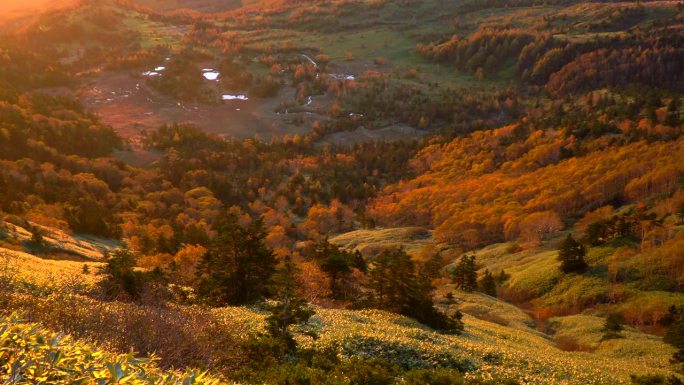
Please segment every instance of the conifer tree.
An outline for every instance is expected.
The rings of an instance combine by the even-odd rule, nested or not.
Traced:
[[[670,306],[669,312],[661,321],[662,324],[668,328],[663,340],[667,343],[678,349],[678,351],[673,354],[671,361],[678,364],[684,362],[684,317],[682,314],[682,309],[674,306]]]
[[[477,287],[477,273],[475,261],[475,256],[463,255],[455,267],[451,272],[453,282],[458,289],[469,292],[474,291]]]
[[[415,319],[429,326],[447,333],[459,333],[463,328],[460,311],[451,317],[435,309],[432,297],[433,289],[427,276],[418,273],[415,265],[410,256],[403,249],[393,250],[386,249],[376,258],[369,273],[369,287],[375,294],[374,306],[383,309],[398,313]]]
[[[489,270],[485,270],[485,272],[478,282],[478,287],[480,292],[484,293],[493,297],[496,297],[497,291],[496,281],[494,277]]]
[[[366,264],[359,251],[351,252],[343,250],[338,246],[330,243],[327,238],[317,244],[313,254],[321,268],[330,278],[330,289],[332,297],[336,299],[340,297],[339,291],[338,280],[352,272],[353,267],[366,272]]]
[[[434,253],[428,260],[424,262],[423,266],[421,268],[422,273],[429,278],[433,279],[437,278],[441,276],[441,271],[443,264],[442,255],[439,253]]]
[[[580,243],[575,240],[569,233],[567,237],[561,245],[559,250],[558,259],[561,263],[560,268],[561,271],[567,274],[572,273],[581,273],[588,267],[584,259],[586,255],[586,248]]]
[[[266,319],[266,331],[272,337],[282,341],[290,352],[296,349],[296,343],[289,329],[289,326],[306,323],[315,312],[306,302],[303,298],[299,297],[296,293],[297,277],[300,271],[290,256],[288,254],[284,259],[281,266],[274,275],[273,280],[277,293],[276,298],[276,302],[268,305],[269,315]]]
[[[264,242],[266,235],[261,220],[254,220],[251,225],[244,227],[239,224],[236,215],[228,214],[219,219],[216,228],[218,233],[212,242],[211,246],[198,265],[198,293],[206,302],[216,305],[239,305],[252,303],[270,294],[270,280],[275,270],[277,261],[272,250],[266,246]]]
[[[131,299],[138,299],[143,291],[144,281],[145,277],[143,272],[135,270],[137,259],[135,255],[129,249],[117,249],[106,260],[106,264],[99,270],[105,277],[100,284],[106,294],[111,297],[120,297],[120,293],[124,293]]]
[[[603,328],[603,333],[602,340],[622,338],[621,332],[624,330],[623,322],[624,324],[624,319],[622,315],[617,313],[611,313],[606,317]]]

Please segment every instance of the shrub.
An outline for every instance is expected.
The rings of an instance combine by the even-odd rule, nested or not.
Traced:
[[[641,376],[631,375],[631,383],[634,385],[681,385],[682,381],[675,376],[667,377],[660,375],[649,375]]]
[[[76,338],[92,341],[113,351],[126,352],[133,350],[145,355],[153,353],[159,357],[159,365],[164,368],[193,366],[198,367],[209,366],[216,370],[227,370],[241,364],[239,357],[245,356],[240,343],[235,321],[217,319],[210,310],[204,310],[197,308],[155,307],[119,302],[104,303],[77,295],[53,294],[43,299],[29,295],[4,293],[0,290],[0,310],[13,310],[23,313],[28,321],[34,322],[38,321],[48,328],[65,332]]]
[[[66,384],[125,383],[133,385],[153,384],[157,385],[174,384],[218,385],[223,382],[208,376],[204,373],[194,372],[183,374],[164,373],[157,367],[155,358],[138,358],[131,354],[113,354],[99,350],[94,347],[48,331],[35,324],[22,323],[16,315],[0,319],[0,371],[8,384]]]
[[[460,385],[465,383],[462,375],[458,370],[450,369],[436,369],[432,370],[420,369],[410,371],[404,375],[401,384],[412,385]]]
[[[101,272],[105,275],[105,279],[101,283],[101,287],[105,295],[109,298],[116,299],[120,299],[124,296],[130,299],[139,299],[143,290],[146,278],[144,272],[135,270],[136,262],[136,256],[130,251],[125,249],[116,250],[106,261],[106,265],[102,268]]]
[[[584,259],[586,255],[586,248],[578,242],[569,234],[565,240],[561,245],[559,251],[558,259],[561,263],[560,268],[562,272],[567,274],[572,273],[581,273],[588,267]]]
[[[602,340],[621,338],[624,337],[620,334],[624,329],[623,322],[624,324],[624,318],[621,314],[615,313],[610,313],[606,319],[603,328],[604,333],[601,339]]]
[[[591,346],[586,345],[580,343],[577,339],[570,336],[560,336],[554,339],[557,347],[561,350],[571,352],[591,352],[596,349]]]

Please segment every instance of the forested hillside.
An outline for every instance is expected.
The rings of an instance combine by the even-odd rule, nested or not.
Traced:
[[[86,0],[40,3],[0,9],[0,379],[11,384],[37,383],[302,384],[682,384],[684,337],[684,7],[677,2],[335,0],[314,1]]]

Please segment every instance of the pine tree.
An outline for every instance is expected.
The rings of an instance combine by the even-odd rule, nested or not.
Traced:
[[[285,257],[281,267],[275,273],[273,279],[277,291],[276,302],[267,306],[270,315],[266,318],[266,331],[270,336],[283,342],[289,352],[296,350],[296,343],[289,329],[291,325],[303,324],[307,322],[315,312],[307,303],[303,298],[299,297],[296,293],[296,283],[299,270],[289,254]]]
[[[441,276],[441,270],[443,266],[443,261],[441,253],[435,253],[424,263],[421,269],[426,276],[431,279],[435,279]]]
[[[410,296],[414,282],[414,267],[413,262],[410,257],[402,250],[392,250],[386,249],[376,257],[369,275],[370,287],[376,292],[376,302],[386,309],[396,312],[401,312],[405,299]]]
[[[459,311],[453,316],[448,316],[435,308],[432,298],[433,289],[427,276],[418,273],[415,265],[410,256],[403,249],[393,250],[386,249],[375,260],[369,273],[369,287],[375,294],[374,306],[410,317],[436,329],[449,333],[458,333],[462,330],[463,326],[460,320],[461,316]]]
[[[483,277],[478,281],[478,287],[480,292],[484,293],[493,297],[497,297],[497,288],[496,281],[494,277],[489,270],[485,270]]]
[[[572,273],[581,273],[588,267],[584,259],[586,255],[586,248],[578,242],[569,234],[561,245],[559,250],[558,259],[561,263],[560,268],[561,271],[567,274]]]
[[[614,339],[619,338],[623,338],[621,333],[624,329],[623,322],[624,324],[624,318],[621,314],[617,313],[611,313],[606,317],[603,328],[604,333],[601,340]]]
[[[453,282],[458,289],[469,292],[474,291],[477,287],[477,273],[475,261],[475,255],[471,256],[464,255],[460,259],[455,268],[451,272]]]
[[[277,261],[272,250],[265,245],[264,241],[266,236],[261,220],[255,220],[248,227],[244,227],[239,224],[236,215],[230,214],[219,219],[216,228],[218,233],[212,242],[211,246],[198,265],[198,295],[207,302],[214,305],[239,305],[253,303],[270,294],[269,287],[271,278],[275,270]]]
[[[502,285],[504,283],[509,279],[510,279],[510,274],[506,273],[505,270],[502,269],[496,277],[496,282],[498,285]]]
[[[680,121],[679,114],[679,108],[680,102],[678,98],[674,97],[668,105],[666,118],[664,123],[669,126],[675,127],[675,126],[679,125]]]
[[[678,351],[673,354],[671,361],[674,363],[684,363],[684,317],[682,313],[682,309],[674,306],[669,308],[669,313],[661,321],[662,324],[668,328],[663,340],[667,343],[678,349]]]
[[[44,248],[46,245],[43,235],[43,231],[40,227],[36,226],[32,226],[30,227],[31,235],[31,243],[38,248]]]
[[[101,282],[104,291],[108,296],[118,298],[123,292],[131,299],[138,299],[142,292],[145,281],[145,277],[143,272],[135,270],[137,259],[135,255],[129,250],[125,249],[118,249],[111,254],[106,260],[106,264],[99,270],[106,276]]]
[[[364,259],[358,251],[350,252],[343,250],[338,246],[330,243],[327,238],[317,244],[314,250],[313,256],[317,260],[320,267],[330,278],[330,288],[332,297],[338,299],[340,295],[339,293],[338,280],[352,272],[352,268],[356,268],[365,272],[367,267]]]

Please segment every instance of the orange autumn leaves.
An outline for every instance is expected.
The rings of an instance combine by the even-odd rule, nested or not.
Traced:
[[[669,196],[678,188],[678,184],[684,174],[684,139],[668,142],[647,143],[642,141],[619,147],[605,145],[574,158],[561,159],[559,149],[573,145],[573,137],[564,139],[554,130],[534,132],[525,140],[513,141],[512,136],[515,126],[495,130],[475,133],[447,144],[426,147],[413,161],[413,168],[423,173],[411,180],[389,186],[370,204],[369,212],[380,225],[408,224],[434,226],[437,240],[472,247],[498,240],[522,238],[529,241],[538,241],[550,234],[563,228],[562,218],[572,215],[579,215],[618,199],[635,202],[643,201],[655,196]]]

